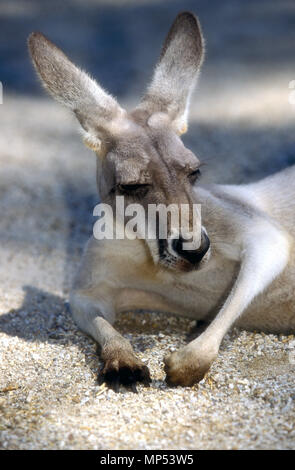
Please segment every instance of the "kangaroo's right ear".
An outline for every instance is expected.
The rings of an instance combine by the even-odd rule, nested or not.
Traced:
[[[113,132],[117,123],[123,119],[126,113],[118,104],[114,98],[108,94],[92,79],[88,75],[73,64],[62,51],[58,48],[42,34],[37,32],[30,35],[28,41],[29,49],[34,66],[44,86],[55,99],[71,109],[76,115],[85,133],[84,142],[95,151],[99,152],[101,145]]]
[[[175,131],[180,134],[186,131],[187,125],[187,117],[190,97],[194,87],[198,73],[202,64],[204,55],[204,41],[200,25],[196,16],[189,12],[182,12],[176,18],[170,29],[163,46],[161,55],[155,70],[152,81],[138,108],[147,111],[150,116],[159,114],[168,116],[171,124]]]

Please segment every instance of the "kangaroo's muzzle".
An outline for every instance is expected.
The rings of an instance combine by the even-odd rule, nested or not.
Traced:
[[[173,239],[172,244],[172,248],[177,255],[194,265],[199,263],[203,258],[208,251],[210,246],[210,241],[206,233],[202,230],[201,243],[198,249],[193,250],[185,249],[185,245],[187,241],[180,237]]]

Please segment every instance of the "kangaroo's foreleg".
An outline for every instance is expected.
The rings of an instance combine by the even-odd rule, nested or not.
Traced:
[[[183,385],[190,385],[202,379],[217,356],[222,339],[228,330],[249,305],[253,299],[267,287],[283,270],[288,262],[289,250],[289,240],[287,235],[271,225],[266,223],[265,225],[257,226],[243,239],[240,271],[229,296],[214,320],[202,334],[182,349],[165,358],[165,368],[168,382]]]
[[[103,362],[103,368],[98,380],[106,382],[116,390],[120,384],[132,387],[135,392],[135,382],[142,382],[146,384],[150,383],[150,376],[148,368],[137,358],[129,341],[116,331],[111,324],[115,318],[112,302],[107,300],[113,301],[113,296],[109,293],[106,301],[103,301],[103,293],[87,291],[78,291],[73,292],[70,299],[71,309],[75,320],[80,329],[90,335],[98,344],[101,350],[101,358]]]
[[[133,385],[137,382],[149,383],[150,379],[149,370],[136,356],[129,341],[122,336],[113,326],[117,312],[120,308],[120,293],[123,286],[122,279],[126,270],[126,264],[122,258],[122,253],[128,254],[128,243],[120,240],[98,241],[92,238],[87,245],[78,274],[74,284],[74,288],[70,296],[70,304],[73,317],[80,329],[92,337],[100,347],[103,366],[99,379],[104,380],[115,388],[121,383],[125,385]]]

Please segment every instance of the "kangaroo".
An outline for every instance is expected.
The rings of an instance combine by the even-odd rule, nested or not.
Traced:
[[[217,356],[222,339],[233,324],[245,329],[277,333],[295,332],[295,253],[294,248],[295,226],[295,166],[257,182],[243,185],[199,185],[200,161],[182,142],[180,135],[186,131],[189,102],[204,56],[204,41],[198,19],[191,12],[183,12],[177,16],[167,36],[150,85],[138,106],[129,113],[125,110],[91,78],[77,67],[52,43],[42,33],[32,33],[29,38],[29,48],[34,66],[45,87],[54,98],[72,110],[81,124],[85,144],[97,154],[97,184],[101,201],[113,206],[116,195],[123,195],[128,203],[136,202],[146,209],[149,204],[176,204],[180,209],[184,203],[192,209],[194,204],[201,204],[201,214],[197,215],[201,228],[198,244],[191,250],[184,249],[184,236],[180,232],[176,238],[173,225],[170,220],[166,239],[97,239],[92,237],[88,243],[70,297],[71,312],[79,328],[92,337],[100,345],[103,364],[101,376],[109,385],[120,384],[136,387],[137,382],[150,383],[150,371],[136,356],[130,343],[113,326],[117,312],[141,309],[165,312],[205,321],[208,326],[200,335],[180,350],[174,352],[164,359],[167,383],[174,385],[190,386],[202,379]]]

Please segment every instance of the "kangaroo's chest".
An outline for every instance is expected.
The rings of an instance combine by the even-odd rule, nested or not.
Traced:
[[[184,275],[176,275],[170,278],[170,282],[158,282],[152,287],[160,294],[165,297],[170,301],[182,308],[183,315],[196,319],[211,318],[222,304],[226,298],[232,286],[237,274],[238,265],[232,261],[216,257],[214,260],[210,261],[208,267],[199,271],[188,273]]]

